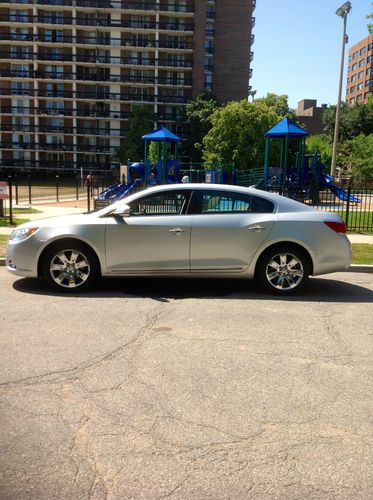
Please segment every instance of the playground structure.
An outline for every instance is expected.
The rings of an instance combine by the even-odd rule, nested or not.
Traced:
[[[306,155],[305,151],[306,147],[305,143],[308,132],[286,117],[265,134],[266,140],[263,180],[258,185],[266,190],[277,191],[281,194],[294,197],[303,201],[308,198],[313,205],[320,202],[320,192],[326,189],[330,190],[342,201],[348,200],[354,203],[360,203],[360,199],[350,194],[334,184],[334,178],[325,172],[326,167],[321,161],[320,154]],[[271,145],[276,141],[279,146],[279,161],[271,165]]]
[[[258,168],[247,171],[236,170],[232,168],[230,172],[222,165],[214,168],[207,165],[203,170],[194,171],[190,168],[181,168],[181,163],[178,158],[178,144],[183,140],[163,126],[143,136],[144,146],[144,162],[128,162],[126,176],[98,195],[98,201],[110,203],[122,198],[139,189],[158,184],[171,184],[180,182],[183,174],[187,174],[190,181],[195,181],[193,173],[197,171],[197,182],[216,183],[220,184],[227,183],[245,185],[254,185],[261,189],[268,190],[314,204],[318,204],[320,200],[320,192],[326,189],[330,190],[339,200],[360,203],[360,199],[334,184],[334,178],[325,173],[326,167],[321,161],[319,154],[305,155],[307,131],[286,117],[265,134],[266,141],[265,146],[264,168]],[[149,145],[152,141],[157,143],[157,160],[153,166],[149,159]],[[170,150],[166,147],[170,143]]]

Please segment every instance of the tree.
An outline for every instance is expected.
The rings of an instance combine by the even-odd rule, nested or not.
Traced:
[[[254,102],[260,102],[266,105],[274,111],[282,118],[288,116],[292,120],[296,120],[295,111],[289,107],[288,102],[288,95],[279,95],[272,93],[267,93],[266,97],[257,98]]]
[[[359,177],[373,177],[373,166],[372,162],[373,154],[373,133],[367,136],[361,134],[344,143],[343,148],[339,156],[338,160],[343,173],[347,173]]]
[[[204,150],[203,157],[206,162],[219,162],[230,164],[233,162],[238,169],[247,169],[254,166],[263,165],[264,149],[264,134],[282,118],[275,111],[262,102],[257,100],[252,103],[244,100],[239,102],[230,102],[223,108],[216,110],[211,119],[212,123],[212,127],[203,140]]]
[[[155,118],[152,107],[145,105],[138,105],[133,108],[133,112],[130,121],[130,129],[118,150],[117,156],[122,163],[127,163],[128,159],[134,161],[138,161],[144,157],[144,143],[141,138],[148,132],[153,130]]]
[[[211,93],[204,92],[188,103],[185,110],[185,124],[186,140],[183,145],[183,155],[190,157],[194,162],[201,162],[202,156],[202,144],[204,136],[207,134],[211,127],[211,119],[213,114],[219,107],[218,103]]]
[[[369,99],[368,103],[364,104],[358,103],[351,105],[347,105],[346,103],[342,103],[340,111],[340,123],[339,136],[341,141],[351,139],[360,134],[368,135],[373,132],[373,100]],[[332,106],[326,109],[323,114],[323,121],[326,131],[326,133],[331,139],[334,135],[334,130],[336,110],[336,106]]]
[[[373,32],[373,23],[368,23],[367,26],[369,33],[372,34]],[[366,16],[367,19],[369,20],[373,20],[373,10],[371,13]],[[371,4],[371,8],[373,9],[373,1]]]
[[[325,165],[330,166],[332,157],[332,144],[329,137],[324,134],[316,135],[307,137],[307,153],[312,154],[319,153],[322,161]]]

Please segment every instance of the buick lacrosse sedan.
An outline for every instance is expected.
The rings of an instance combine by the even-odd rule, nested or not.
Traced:
[[[295,292],[301,288],[309,276],[345,270],[350,266],[351,248],[345,233],[345,225],[337,214],[321,212],[290,199],[251,188],[211,184],[181,184],[159,186],[136,193],[95,213],[48,218],[20,225],[11,234],[7,249],[6,265],[8,270],[15,275],[27,277],[43,277],[52,288],[67,292],[76,292],[87,288],[100,276],[151,276],[255,278],[266,291],[284,295]]]

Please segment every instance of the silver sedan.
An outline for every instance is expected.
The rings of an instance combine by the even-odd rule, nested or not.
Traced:
[[[284,295],[295,292],[301,288],[309,276],[345,270],[350,266],[351,248],[343,221],[334,213],[319,212],[310,207],[287,198],[251,188],[210,184],[182,184],[159,186],[141,191],[94,213],[49,218],[22,224],[12,232],[7,249],[6,266],[12,274],[27,277],[43,277],[53,289],[70,292],[86,289],[100,276],[153,276],[255,278],[266,291]]]

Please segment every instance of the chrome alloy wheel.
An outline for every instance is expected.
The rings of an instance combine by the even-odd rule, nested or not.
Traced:
[[[290,253],[279,253],[272,257],[267,264],[265,272],[266,277],[271,286],[278,290],[285,291],[296,288],[302,280],[304,276],[304,268],[301,260],[296,256]]]
[[[91,270],[88,258],[80,251],[75,249],[65,249],[56,254],[51,260],[49,265],[49,269],[52,280],[61,287],[66,288],[76,288],[82,285],[89,278]]]

